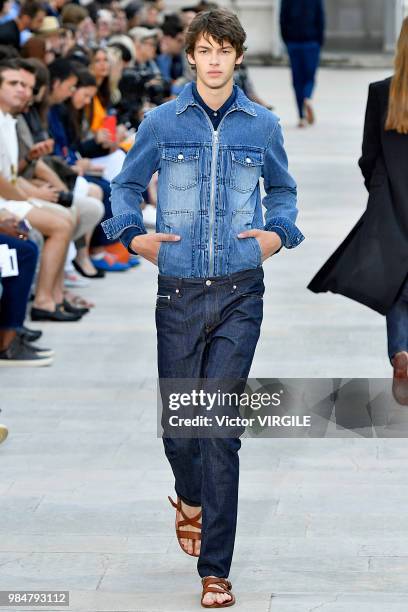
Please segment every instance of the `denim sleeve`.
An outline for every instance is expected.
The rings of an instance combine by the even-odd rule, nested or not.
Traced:
[[[113,217],[103,222],[102,226],[106,235],[110,239],[121,238],[124,231],[130,228],[134,231],[132,238],[137,235],[146,234],[147,232],[144,226],[141,205],[143,198],[142,194],[147,188],[152,176],[158,169],[160,165],[160,154],[151,119],[148,113],[138,128],[135,142],[126,157],[121,172],[111,183],[111,200]],[[130,232],[127,232],[126,241],[130,243],[129,236]]]
[[[274,128],[266,149],[263,168],[264,186],[266,194],[262,202],[266,209],[264,230],[277,232],[282,241],[282,245],[288,248],[293,248],[299,245],[305,238],[295,224],[298,212],[297,207],[297,185],[288,171],[288,160],[284,147],[282,131],[278,121]]]

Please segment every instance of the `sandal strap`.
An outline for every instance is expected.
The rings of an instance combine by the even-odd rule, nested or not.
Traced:
[[[178,538],[185,539],[201,540],[201,534],[197,532],[192,532],[192,531],[176,529],[176,533]]]
[[[203,590],[203,597],[207,592],[222,593],[227,593],[228,595],[232,595],[231,593],[232,585],[230,581],[224,578],[204,577],[206,578],[202,578]],[[209,585],[216,585],[215,588]]]
[[[190,525],[195,527],[201,529],[202,525],[202,524],[195,520],[191,519],[185,519],[187,520],[182,520],[178,521],[178,525],[179,527],[182,526]]]
[[[193,526],[201,529],[201,523],[198,523],[198,519],[200,519],[202,515],[202,509],[196,515],[192,517],[188,517],[183,510],[181,506],[181,501],[179,497],[176,504],[169,495],[168,498],[173,507],[177,509],[182,515],[184,520],[178,521],[178,526],[192,525]]]

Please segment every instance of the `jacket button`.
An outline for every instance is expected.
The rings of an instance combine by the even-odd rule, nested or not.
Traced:
[[[247,163],[251,163],[252,159],[251,161],[251,158],[247,157],[246,160]]]
[[[212,283],[211,280],[206,280],[206,283],[204,283],[208,286],[211,286]]]
[[[179,161],[180,160],[183,160],[184,158],[183,154],[181,152],[178,156]]]

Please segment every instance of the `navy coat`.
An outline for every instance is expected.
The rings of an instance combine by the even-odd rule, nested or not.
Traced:
[[[317,42],[322,46],[324,42],[325,14],[324,11],[323,0],[282,0],[281,4],[280,21],[282,38],[285,43],[292,42]]]

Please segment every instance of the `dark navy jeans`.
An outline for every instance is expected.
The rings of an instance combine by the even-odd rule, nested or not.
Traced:
[[[111,189],[109,181],[103,178],[89,175],[85,175],[85,179],[89,182],[97,185],[103,190],[103,202],[105,210],[105,213],[102,221],[112,217],[111,202],[110,200],[111,196]],[[102,228],[101,223],[99,223],[94,230],[91,241],[91,245],[96,247],[105,246],[113,243],[116,241],[108,239]]]
[[[16,248],[19,271],[19,275],[1,279],[1,283],[3,287],[3,292],[0,301],[0,329],[18,329],[23,325],[25,317],[27,304],[34,275],[39,252],[35,243],[29,240],[23,240],[0,234],[0,244],[7,244],[11,250]]]
[[[397,353],[403,351],[408,351],[408,280],[407,280],[398,298],[386,316],[387,323],[388,345],[388,351],[390,359]]]
[[[211,279],[193,278],[178,279],[174,277],[159,275],[156,314],[158,349],[158,371],[160,379],[247,379],[259,336],[263,313],[263,269],[261,267]],[[240,437],[172,438],[163,436],[164,449],[175,477],[175,489],[178,496],[189,505],[202,506],[202,533],[201,550],[197,565],[198,572],[201,577],[210,575],[228,577],[232,559],[235,538],[238,500],[239,460],[238,454],[241,444]]]
[[[315,81],[316,72],[319,64],[320,52],[320,46],[318,42],[291,42],[287,43],[287,47],[291,65],[293,85],[295,92],[299,115],[300,118],[304,118],[304,100],[312,97]]]

